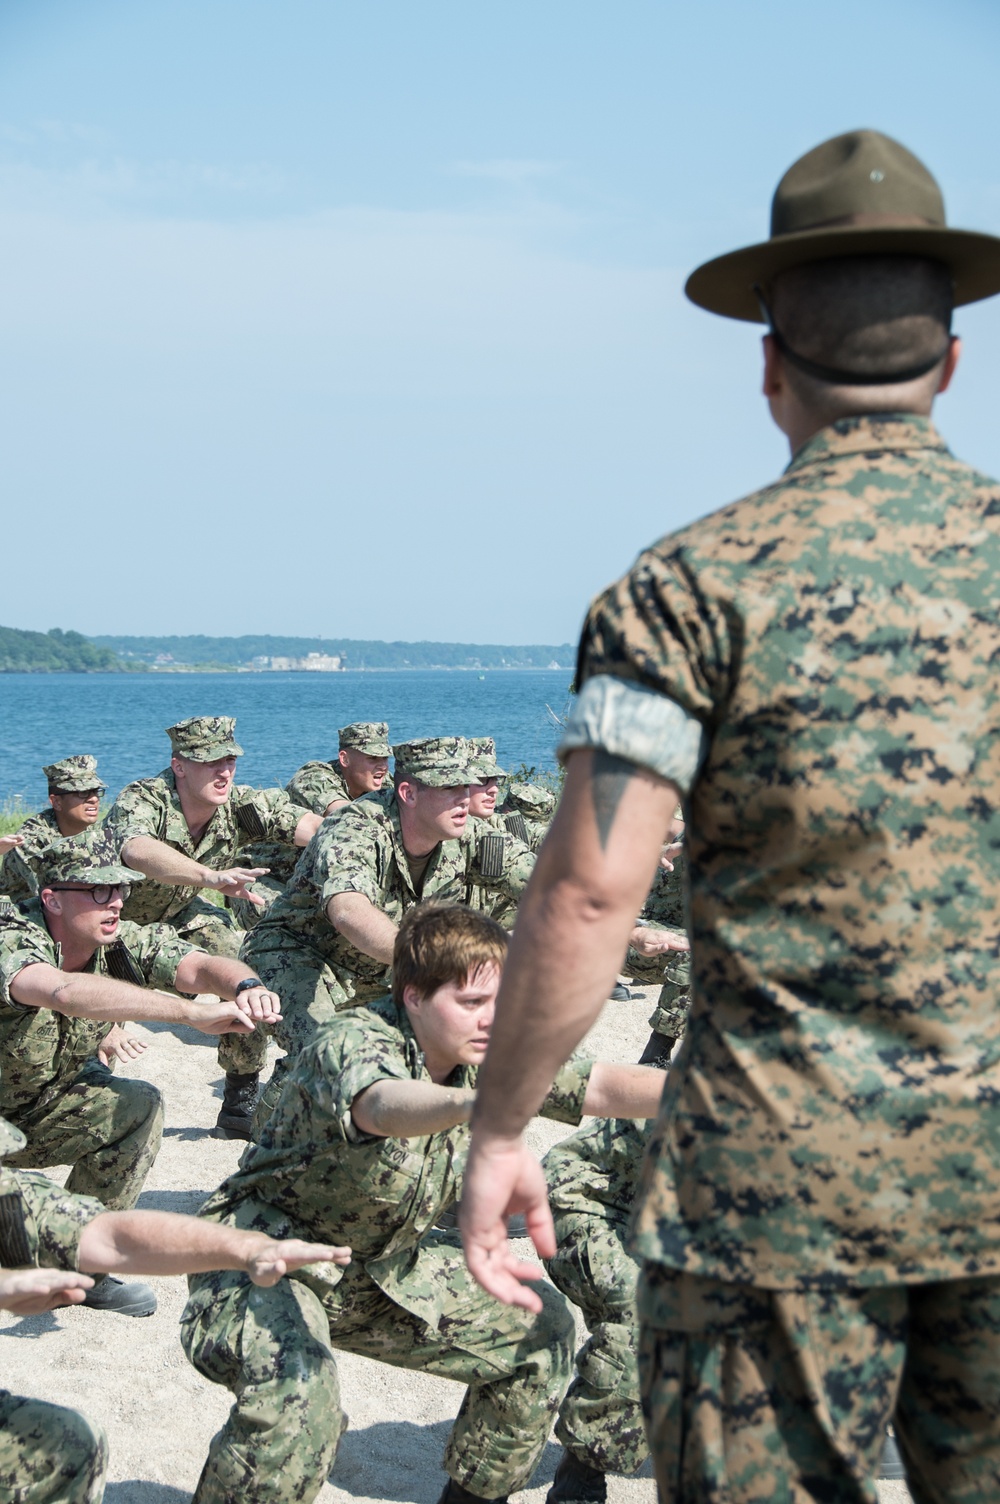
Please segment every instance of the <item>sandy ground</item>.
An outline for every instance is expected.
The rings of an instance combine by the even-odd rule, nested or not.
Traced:
[[[228,1413],[230,1395],[201,1378],[184,1358],[178,1339],[178,1320],[187,1292],[183,1279],[154,1279],[160,1308],[153,1318],[138,1320],[77,1308],[24,1319],[0,1313],[5,1342],[3,1384],[9,1389],[82,1409],[105,1428],[111,1442],[107,1504],[183,1504],[196,1485],[210,1439]],[[338,1355],[344,1408],[351,1418],[332,1479],[320,1490],[319,1504],[377,1501],[434,1504],[445,1482],[439,1459],[462,1392],[458,1385],[429,1376],[404,1372],[351,1354]],[[144,1207],[191,1213],[236,1166],[242,1145],[211,1136],[222,1088],[213,1042],[191,1030],[152,1026],[144,1031],[153,1043],[144,1058],[126,1071],[156,1082],[167,1100],[164,1143],[139,1204]],[[608,1059],[635,1060],[645,1042],[652,989],[645,989],[632,1002],[609,1004],[589,1039],[590,1052]],[[637,1478],[609,1480],[609,1504],[654,1504],[655,1489],[648,1463]],[[526,1504],[542,1504],[561,1449],[550,1441],[529,1489],[514,1497]],[[541,1152],[568,1132],[561,1125],[539,1123],[532,1136]],[[879,1485],[880,1504],[902,1504],[911,1497],[902,1482]]]

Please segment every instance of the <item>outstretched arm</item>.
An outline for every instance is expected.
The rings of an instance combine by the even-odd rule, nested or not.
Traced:
[[[521,1132],[542,1101],[558,1069],[595,1020],[617,974],[635,918],[649,890],[678,800],[678,790],[668,781],[612,754],[586,749],[570,753],[565,791],[521,905],[500,991],[490,1047],[479,1077],[470,1155],[463,1188],[461,1223],[469,1269],[488,1291],[509,1302],[540,1310],[539,1297],[524,1285],[506,1248],[506,1216],[524,1209],[530,1232],[542,1257],[555,1247],[542,1174],[523,1148]]]
[[[348,891],[331,896],[326,910],[329,921],[355,947],[376,960],[387,964],[391,964],[397,929],[395,923],[363,894],[355,891]]]
[[[135,1022],[156,1021],[187,1024],[205,1033],[252,1032],[253,1024],[244,1009],[234,1002],[225,1001],[203,1004],[117,980],[101,974],[64,972],[44,962],[32,962],[21,969],[8,986],[15,1002],[27,1007],[49,1008],[66,1016],[113,1022]]]
[[[152,879],[168,885],[210,888],[231,897],[245,897],[260,907],[265,902],[248,886],[257,877],[265,875],[270,869],[236,867],[217,871],[207,867],[152,836],[141,835],[128,838],[122,846],[122,861]]]
[[[61,1306],[81,1303],[94,1282],[89,1276],[73,1271],[33,1268],[0,1270],[0,1308],[18,1315],[40,1314]]]
[[[470,1089],[453,1088],[428,1082],[385,1078],[374,1083],[355,1097],[351,1110],[353,1121],[363,1132],[382,1137],[425,1136],[469,1121],[476,1093]]]
[[[173,1275],[227,1269],[246,1271],[257,1285],[274,1285],[284,1274],[310,1263],[349,1264],[349,1247],[315,1244],[296,1239],[276,1240],[257,1232],[241,1230],[199,1218],[158,1211],[102,1212],[84,1227],[79,1246],[79,1263],[84,1270],[152,1275]]]

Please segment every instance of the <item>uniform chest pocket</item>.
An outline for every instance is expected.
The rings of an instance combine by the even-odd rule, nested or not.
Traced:
[[[36,1067],[41,1067],[54,1060],[60,1049],[60,1033],[58,1016],[49,1009],[35,1010],[5,1037],[2,1047],[4,1074],[12,1063]]]

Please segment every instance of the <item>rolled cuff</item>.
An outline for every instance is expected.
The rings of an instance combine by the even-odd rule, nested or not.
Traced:
[[[599,748],[648,769],[676,785],[685,796],[690,790],[707,747],[703,724],[673,700],[638,683],[601,675],[588,680],[578,695],[557,753],[562,762],[573,749]]]

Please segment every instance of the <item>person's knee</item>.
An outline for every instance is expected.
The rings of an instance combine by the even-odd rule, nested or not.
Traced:
[[[24,1504],[96,1504],[102,1497],[108,1458],[108,1442],[102,1429],[78,1411],[35,1400],[5,1394],[0,1411],[0,1474],[17,1479],[17,1498]]]

